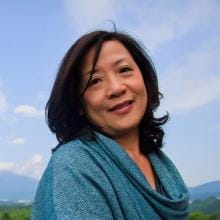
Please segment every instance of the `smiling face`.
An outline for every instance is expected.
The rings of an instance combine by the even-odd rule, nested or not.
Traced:
[[[91,123],[99,127],[114,138],[115,137],[123,136],[134,132],[138,135],[138,130],[139,124],[145,112],[147,104],[147,93],[141,72],[128,50],[119,41],[111,40],[103,43],[95,69],[88,87],[85,92],[82,98],[83,108],[83,114],[89,119]],[[86,86],[90,77],[94,59],[95,49],[93,48],[87,52],[82,68],[82,86],[81,84],[82,91]]]

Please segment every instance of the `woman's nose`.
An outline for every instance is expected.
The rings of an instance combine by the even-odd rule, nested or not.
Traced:
[[[121,81],[121,80],[116,77],[115,77],[108,81],[108,82],[106,86],[107,86],[107,94],[108,98],[112,98],[120,96],[124,94],[125,92],[126,94],[126,87]]]

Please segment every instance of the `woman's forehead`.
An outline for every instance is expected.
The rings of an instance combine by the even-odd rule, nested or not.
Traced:
[[[88,51],[84,58],[84,61],[82,66],[83,72],[86,72],[90,70],[93,66],[95,56],[98,55],[98,59],[96,65],[97,66],[98,66],[100,62],[104,64],[110,62],[112,66],[118,65],[119,64],[124,61],[131,59],[132,57],[130,53],[127,49],[120,41],[114,40],[104,41],[99,52],[99,54],[96,54],[96,46],[94,46],[89,50]]]

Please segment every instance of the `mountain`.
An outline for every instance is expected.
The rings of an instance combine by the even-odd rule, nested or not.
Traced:
[[[188,188],[190,193],[190,197],[192,201],[197,200],[202,200],[206,199],[210,197],[220,197],[220,181],[212,181],[214,182],[210,182],[194,187],[190,187]]]
[[[0,171],[0,200],[11,200],[15,201],[24,200],[33,200],[35,192],[37,187],[38,181],[32,178],[26,176],[18,175],[12,172],[6,171]]]
[[[12,172],[6,171],[0,171],[0,201],[8,200],[15,201],[21,201],[21,200],[25,201],[27,200],[32,201],[34,197],[38,182],[34,179],[26,176],[18,175]],[[188,187],[190,194],[191,201],[200,200],[204,200],[210,197],[220,197],[220,181],[214,181],[212,182],[207,183],[194,187]]]

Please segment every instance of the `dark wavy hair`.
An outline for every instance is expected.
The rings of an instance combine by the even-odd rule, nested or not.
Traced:
[[[128,50],[141,71],[147,91],[148,101],[147,108],[143,117],[140,123],[140,149],[145,155],[162,147],[164,132],[161,126],[166,123],[169,117],[168,113],[162,117],[155,118],[154,113],[160,104],[160,100],[163,94],[159,93],[157,76],[155,68],[148,54],[139,42],[131,36],[124,33],[115,31],[113,32],[103,31],[101,30],[88,33],[79,38],[70,48],[65,55],[60,65],[50,97],[46,105],[46,120],[49,127],[52,132],[55,133],[59,143],[55,150],[61,145],[74,139],[77,137],[85,136],[94,138],[94,130],[104,133],[99,128],[92,125],[86,117],[80,114],[80,108],[82,108],[81,99],[88,86],[101,49],[104,42],[111,40],[116,40],[123,44],[127,50]],[[90,78],[84,91],[80,93],[81,71],[84,59],[86,55],[91,48],[95,48],[95,54]]]

